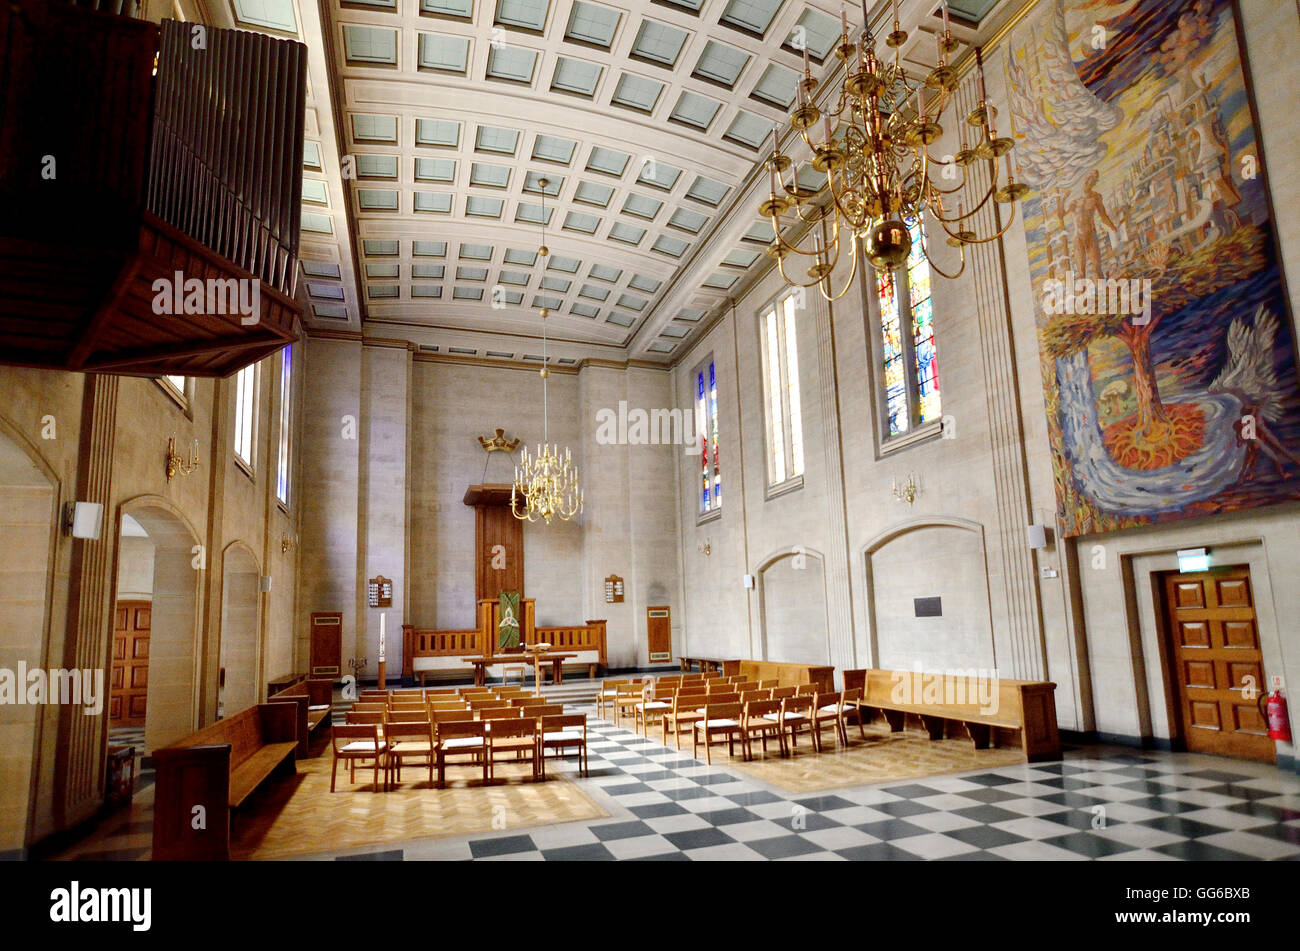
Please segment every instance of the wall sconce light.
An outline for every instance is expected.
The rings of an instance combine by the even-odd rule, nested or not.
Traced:
[[[703,542],[697,542],[697,551],[707,556],[711,555],[711,544],[710,539],[706,537]]]
[[[176,438],[174,434],[169,439],[166,464],[166,478],[169,483],[177,475],[188,475],[199,467],[200,463],[197,437],[193,442],[191,452],[188,459],[178,456],[175,450]]]
[[[898,501],[905,501],[910,505],[914,503],[919,490],[914,473],[909,471],[906,484],[900,486],[897,479],[893,480],[892,491],[894,498]]]
[[[102,503],[74,502],[66,502],[64,508],[64,534],[80,539],[97,540],[101,534],[103,507]]]
[[[286,534],[282,534],[281,545],[281,550],[282,554],[288,553],[290,551],[295,547],[297,541],[296,536],[292,538]]]

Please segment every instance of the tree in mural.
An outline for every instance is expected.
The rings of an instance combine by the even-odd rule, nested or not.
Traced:
[[[1148,269],[1134,278],[1150,281],[1151,319],[1143,324],[1127,313],[1062,314],[1051,317],[1041,331],[1043,348],[1054,359],[1071,356],[1108,336],[1121,341],[1130,352],[1135,408],[1132,414],[1109,424],[1104,431],[1105,446],[1117,463],[1129,469],[1149,470],[1171,465],[1196,451],[1203,444],[1205,420],[1197,403],[1165,404],[1161,398],[1158,377],[1152,353],[1152,338],[1163,319],[1208,295],[1246,279],[1266,265],[1266,235],[1257,227],[1244,227],[1181,258],[1166,245],[1155,245],[1143,254]]]

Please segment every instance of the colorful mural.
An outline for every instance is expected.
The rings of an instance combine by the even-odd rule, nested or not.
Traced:
[[[1033,189],[1023,205],[1036,307],[1061,530],[1071,536],[1254,507],[1300,498],[1300,418],[1293,334],[1276,253],[1272,220],[1231,0],[1172,3],[1167,0],[1044,0],[1009,34],[1006,60],[1019,178]]]

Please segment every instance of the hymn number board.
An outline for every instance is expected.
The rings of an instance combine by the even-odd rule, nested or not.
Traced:
[[[605,599],[606,603],[624,603],[624,582],[622,578],[616,575],[611,575],[606,578],[604,583],[605,589]]]
[[[368,602],[370,607],[392,607],[393,582],[381,575],[369,580],[367,588],[368,594]]]

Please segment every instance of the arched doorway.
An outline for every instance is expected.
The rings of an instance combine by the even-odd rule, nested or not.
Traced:
[[[142,528],[153,548],[152,597],[148,652],[144,747],[149,750],[164,746],[195,730],[197,717],[197,690],[201,652],[198,611],[201,574],[206,567],[206,555],[186,519],[165,500],[145,497],[122,505],[122,518],[128,516]]]
[[[0,666],[10,670],[46,668],[50,595],[57,538],[56,525],[57,484],[52,472],[15,431],[0,419],[0,539],[0,571],[5,579],[5,591],[0,603]],[[38,738],[43,707],[38,704],[0,703],[0,775],[7,778],[0,786],[0,856],[21,851],[27,846],[37,780]]]
[[[227,548],[223,557],[222,602],[219,661],[221,672],[218,695],[218,716],[227,716],[258,703],[260,625],[260,569],[252,551],[245,544],[237,542]]]
[[[759,586],[763,659],[779,662],[816,665],[828,664],[830,653],[824,563],[820,553],[797,546],[789,550],[776,553],[761,563],[757,573]]]

